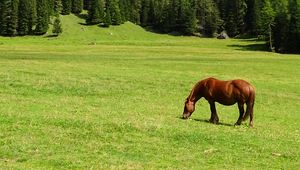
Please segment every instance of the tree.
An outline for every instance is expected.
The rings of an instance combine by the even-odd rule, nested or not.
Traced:
[[[289,12],[291,16],[289,26],[288,39],[287,43],[288,49],[289,52],[298,53],[300,52],[300,0],[289,0]]]
[[[264,5],[261,11],[260,16],[259,22],[259,26],[261,30],[261,34],[262,32],[265,36],[266,34],[268,38],[269,49],[272,51],[273,49],[272,28],[274,24],[275,15],[275,11],[273,9],[269,0],[265,0],[264,3]]]
[[[59,17],[56,17],[54,21],[52,33],[57,36],[62,33],[63,30],[62,29],[61,22]]]
[[[110,16],[111,11],[110,13],[110,8],[107,8],[106,6],[106,11],[104,19],[104,25],[102,26],[107,27],[108,27],[112,24],[111,19],[111,14]]]
[[[62,1],[60,0],[54,0],[53,8],[54,14],[54,16],[58,17],[59,15],[62,11]]]
[[[289,28],[289,19],[288,6],[288,2],[285,0],[277,0],[272,2],[274,11],[276,11],[276,14],[274,20],[274,25],[272,30],[273,40],[274,43],[273,44],[276,52],[284,52],[286,51],[285,46],[287,44],[287,40]]]
[[[191,34],[195,33],[197,25],[196,13],[196,9],[195,7],[196,5],[194,0],[191,1],[193,2],[188,3],[185,10],[185,16],[183,32],[185,34],[191,35]]]
[[[42,35],[46,33],[49,27],[49,17],[48,5],[49,5],[47,0],[37,0],[37,24],[35,30],[35,34],[40,35]]]
[[[110,12],[111,19],[111,23],[114,25],[120,25],[122,22],[121,15],[118,2],[117,0],[106,0],[106,13]]]
[[[62,10],[62,14],[65,15],[69,15],[71,13],[72,5],[72,0],[62,0],[62,8],[63,6]]]
[[[217,30],[222,23],[222,21],[220,18],[219,11],[215,3],[211,0],[198,0],[197,5],[198,3],[197,10],[197,18],[199,21],[200,26],[200,30],[199,31],[204,35],[211,37],[217,32]]]
[[[86,19],[87,24],[93,25],[94,24],[98,24],[102,22],[103,22],[105,13],[104,12],[104,4],[103,0],[91,0],[91,5],[89,11],[88,9],[88,14],[87,21]]]
[[[140,16],[141,20],[141,25],[143,26],[147,26],[148,24],[149,17],[150,5],[150,0],[142,0],[142,6],[140,15],[141,17]]]
[[[19,36],[20,35],[28,35],[32,28],[30,27],[32,26],[29,21],[31,16],[31,14],[30,14],[32,6],[31,5],[32,2],[29,0],[20,0],[19,3],[19,15],[18,28],[17,28]]]
[[[1,27],[0,25],[1,30],[0,30],[2,35],[9,36],[15,36],[17,33],[18,15],[18,9],[19,1],[17,0],[3,0],[2,2],[1,21]]]
[[[83,9],[83,0],[72,0],[72,13],[77,14],[81,13]]]

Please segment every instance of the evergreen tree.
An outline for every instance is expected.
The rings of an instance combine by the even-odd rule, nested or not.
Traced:
[[[200,30],[199,31],[204,35],[211,37],[217,32],[217,30],[222,23],[222,21],[219,16],[220,16],[219,13],[218,9],[215,3],[211,0],[198,0],[197,13],[197,17],[199,21],[200,26]]]
[[[191,0],[187,5],[187,6],[185,10],[185,16],[183,33],[186,34],[190,35],[196,32],[197,22],[196,13],[196,9],[195,7],[196,5],[194,0]]]
[[[58,17],[59,15],[62,11],[62,1],[60,0],[54,0],[53,10],[54,12],[54,16]]]
[[[111,24],[112,26],[111,17],[110,13],[111,15],[110,8],[106,7],[106,11],[104,19],[104,23],[103,26],[105,27],[109,27]]]
[[[110,12],[111,19],[111,23],[114,25],[120,25],[122,22],[121,15],[118,2],[117,0],[106,0],[106,11],[107,9],[106,13]],[[107,10],[108,9],[110,10]]]
[[[298,53],[300,52],[300,0],[289,0],[289,12],[291,16],[289,25],[289,29],[287,45],[288,49],[289,52]]]
[[[274,50],[273,49],[272,41],[273,43],[272,34],[272,29],[274,22],[275,16],[275,12],[272,7],[271,2],[268,0],[264,0],[264,6],[261,11],[260,13],[260,17],[258,21],[259,25],[260,31],[262,34],[267,36],[269,47],[270,50]]]
[[[81,13],[83,9],[83,0],[72,0],[72,13],[77,14]]]
[[[69,15],[71,13],[72,5],[72,0],[62,0],[62,8],[63,6],[62,10],[62,14],[65,15]]]
[[[0,1],[0,34],[1,36],[4,24],[3,17],[4,19],[4,10],[5,12],[4,7],[4,1]]]
[[[149,17],[148,14],[149,16],[150,6],[150,0],[143,0],[142,2],[141,15],[140,13],[141,19],[141,25],[143,26],[147,26],[148,24]]]
[[[245,16],[245,31],[251,34],[253,34],[256,32],[253,32],[254,28],[255,28],[254,15],[255,12],[254,7],[255,0],[246,0],[245,3],[246,1],[247,10]]]
[[[285,46],[285,45],[287,42],[288,33],[289,29],[289,23],[288,4],[286,0],[277,0],[272,2],[274,10],[276,13],[274,21],[274,25],[272,30],[274,46],[276,52],[282,52],[286,51]]]
[[[62,29],[61,22],[59,17],[56,17],[54,21],[52,33],[57,36],[62,33],[63,30]]]
[[[18,13],[18,5],[19,1],[17,0],[4,0],[2,1],[1,24],[1,34],[7,36],[15,36],[17,33]]]
[[[49,27],[49,11],[47,10],[48,8],[48,0],[37,0],[37,24],[35,30],[35,34],[40,35],[45,34],[47,31]]]
[[[19,36],[20,35],[28,35],[32,28],[32,24],[30,23],[32,7],[32,0],[20,0],[19,3],[19,13],[18,28],[17,28]]]
[[[91,5],[91,0],[83,0],[83,9],[85,10],[89,10]]]
[[[88,9],[88,14],[87,21],[86,19],[87,24],[91,24],[91,25],[95,24],[99,24],[99,23],[103,22],[104,18],[104,5],[103,0],[91,0],[91,6],[89,10]]]

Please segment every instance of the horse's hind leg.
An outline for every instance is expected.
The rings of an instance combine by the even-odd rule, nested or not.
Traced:
[[[241,125],[241,123],[243,119],[245,111],[244,108],[244,104],[242,103],[238,103],[239,112],[240,114],[238,119],[236,123],[234,124],[237,125]]]
[[[209,121],[212,123],[216,124],[220,121],[219,120],[216,109],[215,104],[214,102],[209,102],[210,106],[211,113],[211,117]]]
[[[246,120],[249,115],[250,117],[250,121],[249,126],[252,127],[253,127],[253,112],[254,102],[248,102],[247,105],[246,113],[243,119],[244,120]]]

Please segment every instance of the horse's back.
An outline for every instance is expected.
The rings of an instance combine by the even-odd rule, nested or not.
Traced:
[[[254,93],[254,87],[248,82],[244,80],[240,79],[226,81],[220,80],[211,77],[203,80],[202,81],[205,85],[206,90],[207,88],[207,94],[206,92],[205,98],[209,99],[210,98],[215,100],[222,104],[230,105],[235,103],[236,102],[245,102]]]

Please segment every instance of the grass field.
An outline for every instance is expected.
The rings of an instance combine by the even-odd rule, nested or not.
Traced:
[[[63,16],[64,32],[59,38],[41,37],[22,37],[8,38],[0,37],[0,169],[300,169],[300,131],[299,127],[300,117],[300,55],[285,55],[259,51],[262,43],[254,40],[223,40],[164,35],[148,32],[130,23],[106,29],[95,26],[83,26],[83,20],[74,16]],[[223,79],[241,78],[249,81],[256,87],[257,93],[254,111],[254,128],[248,128],[248,121],[239,127],[232,126],[239,116],[237,106],[228,107],[217,105],[221,125],[214,125],[206,122],[210,116],[209,106],[205,100],[200,100],[191,119],[187,121],[180,119],[183,109],[183,103],[194,84],[199,80],[211,76]]]

